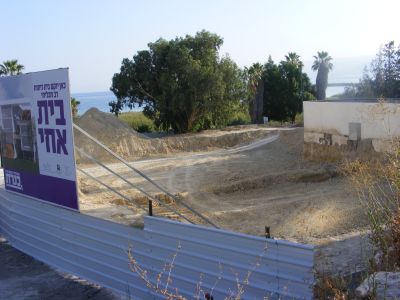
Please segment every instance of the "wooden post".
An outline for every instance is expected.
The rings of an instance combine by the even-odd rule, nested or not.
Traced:
[[[267,238],[271,238],[270,232],[270,228],[271,227],[265,226],[265,237]]]
[[[149,216],[153,216],[153,213],[152,200],[149,200],[148,205],[149,205],[148,210]]]

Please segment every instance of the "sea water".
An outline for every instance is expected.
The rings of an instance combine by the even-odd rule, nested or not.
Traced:
[[[93,107],[94,107],[104,112],[110,112],[109,102],[117,100],[115,96],[111,91],[106,91],[102,92],[78,93],[72,93],[71,97],[73,97],[80,102],[78,109],[78,115],[82,115],[88,110]],[[137,108],[137,107],[131,110],[134,111],[142,111],[143,108]],[[129,108],[126,108],[122,111],[130,111]]]
[[[78,107],[78,114],[82,115],[88,110],[93,107],[94,107],[104,112],[110,112],[109,102],[117,100],[115,96],[111,91],[106,91],[102,92],[78,93],[72,93],[72,97],[76,98],[80,103]],[[328,87],[326,93],[328,97],[332,96],[332,95],[340,93],[344,91],[344,87]],[[136,107],[130,111],[142,111],[143,107]],[[124,108],[124,112],[131,110],[128,108]]]

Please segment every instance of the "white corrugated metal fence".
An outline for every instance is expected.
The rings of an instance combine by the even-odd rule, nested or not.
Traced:
[[[237,292],[237,281],[242,282],[250,271],[249,282],[245,284],[242,299],[251,299],[278,298],[280,294],[282,299],[311,299],[314,280],[313,270],[314,256],[313,246],[257,237],[152,217],[146,217],[144,230],[130,227],[85,215],[4,191],[0,188],[0,231],[10,242],[16,248],[54,267],[107,287],[132,299],[165,299],[147,287],[143,280],[129,269],[127,250],[131,246],[133,255],[141,267],[147,270],[149,279],[154,283],[158,274],[177,252],[171,276],[172,281],[169,285],[172,289],[177,288],[180,294],[190,299],[194,299],[200,282],[202,291],[207,292],[213,290],[214,300],[222,299]],[[166,274],[161,278],[165,285]]]

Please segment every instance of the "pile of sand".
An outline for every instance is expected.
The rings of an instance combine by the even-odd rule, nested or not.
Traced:
[[[159,138],[150,138],[138,133],[132,129],[126,124],[110,113],[104,113],[93,107],[85,113],[82,117],[75,121],[77,125],[85,130],[112,150],[126,159],[133,159],[156,156],[164,156],[172,153],[185,152],[189,152],[208,151],[216,149],[232,147],[265,137],[272,133],[270,128],[253,126],[245,129],[237,127],[230,128],[229,130],[208,130],[201,133],[176,135]],[[110,160],[111,158],[106,152],[89,140],[81,133],[75,131],[75,144],[98,159],[105,160]],[[77,162],[83,162],[83,161],[77,152]]]
[[[111,113],[105,113],[100,111],[96,108],[91,108],[82,116],[75,121],[75,123],[88,132],[96,137],[101,140],[105,140],[109,139],[112,134],[115,134],[115,131],[118,130],[118,136],[128,136],[133,135],[139,138],[146,138],[145,136],[138,133],[125,123],[121,121]]]

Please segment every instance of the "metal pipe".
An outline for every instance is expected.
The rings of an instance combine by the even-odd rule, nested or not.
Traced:
[[[84,130],[74,123],[73,125],[75,129],[76,129],[87,137],[105,150],[115,158],[121,162],[133,171],[145,179],[170,197],[176,202],[180,204],[186,208],[206,222],[216,228],[218,228],[218,226],[216,225],[207,218],[180,200],[165,189],[155,182],[145,174],[139,170],[132,166],[125,160],[99,141]]]
[[[176,214],[192,224],[195,224],[192,221],[177,211],[172,208],[171,208],[166,204],[151,195],[142,189],[136,186],[132,183],[117,173],[92,156],[88,154],[83,150],[76,146],[75,145],[76,150],[81,154],[88,158],[95,163],[99,165],[108,171],[112,174],[125,182],[132,187],[138,190],[146,196],[151,200],[154,201],[164,207],[168,210]]]
[[[120,193],[118,191],[104,183],[98,179],[88,173],[82,169],[78,167],[76,168],[85,175],[87,176],[101,185],[105,187],[118,195],[129,202],[132,202],[131,199]],[[146,212],[147,212],[146,209],[143,208],[139,205],[133,202],[133,206],[134,205],[138,208]]]

